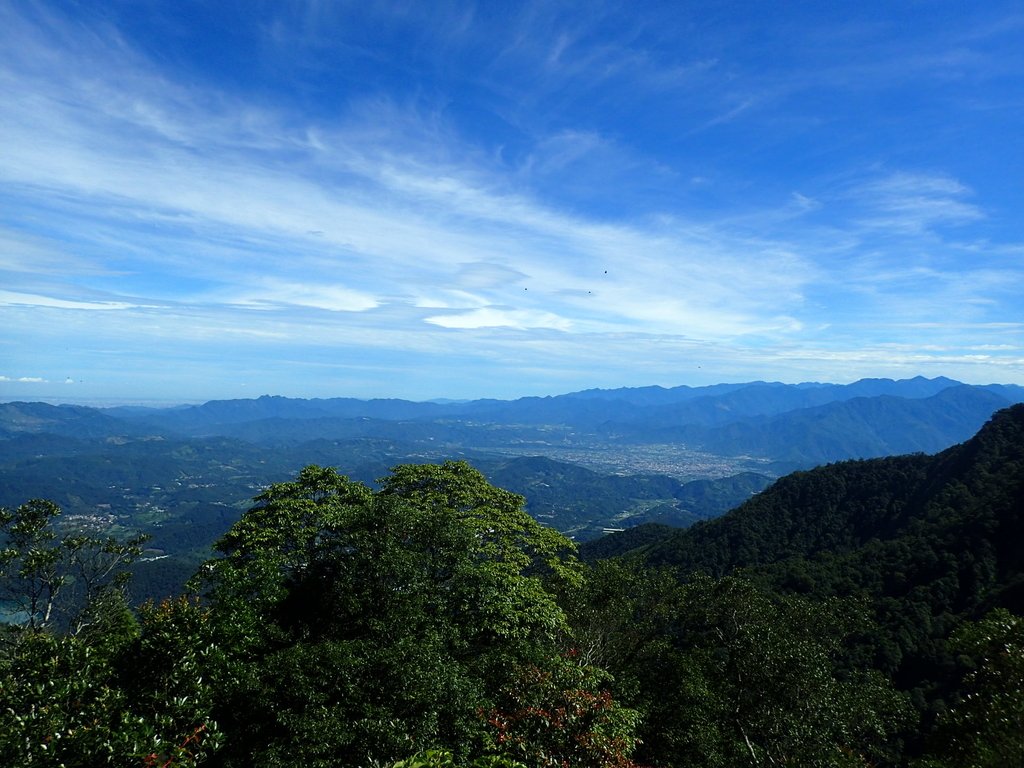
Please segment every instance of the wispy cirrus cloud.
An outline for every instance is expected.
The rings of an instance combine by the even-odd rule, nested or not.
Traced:
[[[114,301],[86,301],[62,299],[49,296],[0,290],[0,305],[27,307],[44,307],[58,309],[101,311],[124,310],[137,306],[126,302]]]
[[[505,327],[522,330],[537,328],[543,328],[566,331],[571,329],[572,323],[567,319],[548,312],[532,310],[505,310],[494,307],[486,307],[463,312],[425,317],[425,322],[446,328],[498,328]]]
[[[267,308],[292,306],[307,307],[335,312],[361,312],[379,306],[379,301],[370,295],[350,289],[342,285],[333,285],[307,281],[302,283],[284,282],[275,279],[257,280],[252,281],[254,290],[237,294],[226,300],[229,304]]]
[[[565,290],[601,292],[604,267],[620,264],[615,291],[604,291],[603,324],[641,325],[663,321],[669,310],[652,311],[651,290],[676,286],[701,309],[704,327],[715,326],[716,305],[765,302],[751,293],[745,298],[740,284],[746,269],[735,263],[727,276],[705,270],[709,248],[680,233],[596,224],[542,205],[523,194],[505,189],[486,167],[429,163],[360,126],[291,130],[273,114],[234,108],[210,109],[201,95],[179,93],[171,86],[169,104],[151,102],[164,90],[161,76],[147,81],[145,67],[134,61],[120,61],[121,47],[102,51],[102,66],[136,73],[112,95],[72,58],[62,68],[80,73],[81,82],[25,82],[20,86],[34,108],[3,129],[6,140],[27,150],[0,163],[6,178],[25,187],[26,198],[36,189],[68,197],[105,200],[107,216],[123,225],[138,221],[166,231],[220,232],[234,238],[239,252],[233,255],[201,244],[202,258],[193,259],[162,246],[147,255],[143,242],[134,243],[132,259],[230,285],[238,268],[259,269],[276,288],[266,301],[326,308],[370,309],[385,297],[417,296],[421,284],[453,279],[452,289],[478,288],[476,278],[464,267],[452,277],[455,265],[494,265],[533,284],[534,295],[554,304]],[[492,286],[485,298],[496,305],[523,304],[511,317],[557,317],[560,307],[536,307],[537,299],[512,295],[502,286]],[[331,264],[344,271],[347,284],[330,295],[319,286],[304,288],[294,280],[310,270],[320,273]],[[755,281],[801,281],[798,271],[772,264],[759,269]],[[188,301],[172,277],[156,298]],[[234,303],[253,304],[264,300],[244,291]],[[727,326],[736,329],[735,309],[728,310]],[[727,265],[730,257],[717,252],[716,262]],[[74,217],[73,203],[64,213]]]
[[[954,226],[979,220],[985,216],[977,206],[967,201],[972,193],[965,185],[946,175],[901,172],[892,174],[860,184],[854,193],[868,213],[861,223],[874,229],[903,234],[920,234],[938,227]]]

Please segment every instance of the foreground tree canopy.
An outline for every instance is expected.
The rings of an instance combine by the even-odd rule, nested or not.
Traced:
[[[566,539],[533,521],[523,510],[523,498],[493,487],[466,463],[397,467],[375,492],[328,469],[307,467],[294,482],[272,486],[216,546],[224,556],[207,564],[197,581],[209,597],[212,618],[226,654],[219,723],[230,736],[222,755],[225,765],[358,765],[369,759],[397,759],[421,749],[444,744],[459,758],[507,748],[546,765],[570,758],[561,735],[544,741],[519,739],[518,725],[504,725],[517,711],[522,678],[559,679],[596,697],[597,675],[562,661],[570,628],[554,593],[580,583],[580,568]],[[614,706],[570,726],[588,728],[594,755],[628,748],[630,714]]]
[[[917,724],[913,711],[884,674],[860,669],[846,654],[873,626],[863,603],[779,594],[737,576],[718,579],[614,562],[582,566],[570,541],[526,515],[521,497],[493,486],[466,462],[398,466],[373,489],[329,469],[309,465],[293,481],[271,485],[224,536],[191,582],[189,595],[131,612],[120,575],[140,543],[97,539],[55,527],[59,509],[38,500],[0,516],[5,605],[10,611],[0,658],[0,764],[16,766],[470,766],[500,768],[675,766],[852,766],[902,764],[901,738]],[[1019,673],[1019,659],[1000,656],[1001,648],[1019,649],[1019,620],[1001,613],[954,639],[976,662],[962,683],[971,694],[943,720],[940,744],[924,766],[960,765],[959,760],[1008,754],[1016,742],[1007,718],[1019,717],[1019,697],[1004,697],[1007,681]],[[988,727],[985,743],[964,738],[964,728]],[[58,603],[67,620],[53,621]]]

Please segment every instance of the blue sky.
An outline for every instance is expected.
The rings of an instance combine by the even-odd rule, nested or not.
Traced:
[[[0,400],[179,402],[273,394],[307,397],[514,397],[600,387],[758,380],[846,382],[863,377],[948,376],[970,382],[1024,383],[1024,10],[1017,2],[538,2],[508,3],[125,0],[35,3],[0,0]]]

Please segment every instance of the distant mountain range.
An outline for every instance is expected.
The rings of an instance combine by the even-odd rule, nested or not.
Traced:
[[[21,403],[0,404],[0,438],[27,433],[45,433],[84,437],[160,435],[169,438],[232,437],[263,446],[293,445],[315,439],[380,439],[490,448],[534,447],[547,456],[544,446],[580,444],[627,445],[673,444],[724,456],[746,455],[778,463],[777,472],[848,458],[937,451],[970,437],[994,411],[1024,400],[1024,387],[1013,385],[966,385],[950,379],[918,377],[904,380],[866,379],[846,385],[807,383],[792,385],[762,382],[674,388],[650,387],[585,391],[550,397],[441,403],[383,399],[300,399],[266,396],[255,399],[211,401],[201,405],[163,409],[130,407],[101,409]]]

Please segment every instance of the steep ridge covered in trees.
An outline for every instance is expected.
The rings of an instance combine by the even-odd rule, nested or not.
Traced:
[[[870,611],[876,627],[861,634],[849,652],[848,662],[878,668],[911,694],[928,727],[955,699],[957,655],[946,640],[966,621],[977,620],[996,607],[1024,613],[1024,406],[1017,405],[997,413],[973,439],[933,456],[916,455],[844,462],[786,476],[726,516],[674,533],[657,532],[657,541],[634,548],[628,537],[616,553],[613,538],[600,544],[604,556],[630,551],[650,568],[670,566],[681,573],[703,572],[717,578],[739,574],[775,594],[802,596],[819,602],[837,598],[859,601]]]
[[[997,413],[973,439],[934,456],[914,455],[844,462],[786,476],[727,515],[665,538],[645,552],[647,563],[724,575],[740,569],[755,570],[778,586],[801,592],[820,590],[849,594],[870,586],[909,591],[935,581],[938,569],[948,573],[947,601],[954,611],[967,612],[1001,604],[1020,611],[1024,553],[1019,545],[1024,527],[1024,406],[1017,405]],[[815,578],[801,578],[800,568],[813,568]],[[920,558],[946,563],[930,570]],[[901,554],[912,559],[901,563]]]

